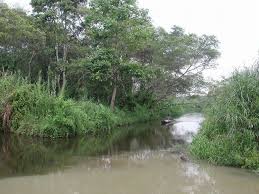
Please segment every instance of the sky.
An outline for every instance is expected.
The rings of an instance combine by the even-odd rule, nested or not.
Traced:
[[[216,69],[208,71],[204,75],[209,79],[219,79],[223,77],[228,77],[235,69],[239,69],[243,67],[252,65],[259,55],[259,10],[259,0],[138,0],[139,7],[148,9],[154,25],[162,27],[169,31],[173,25],[177,25],[185,29],[189,33],[195,33],[200,35],[204,34],[216,36],[220,42],[220,47],[221,57],[217,60],[218,65]],[[29,10],[30,8],[29,4],[30,0],[3,0],[11,6],[18,6]]]

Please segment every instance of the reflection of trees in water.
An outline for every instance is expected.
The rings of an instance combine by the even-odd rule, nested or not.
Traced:
[[[8,136],[2,136],[0,141],[1,149],[1,158],[0,173],[0,177],[4,177],[8,176],[19,175],[39,174],[47,172],[56,169],[62,165],[59,164],[64,164],[66,153],[58,154],[58,147],[49,147],[44,144],[44,141],[42,141],[30,138],[18,137],[14,135]]]
[[[0,177],[14,176],[21,175],[41,174],[62,169],[66,166],[76,163],[75,158],[87,156],[108,155],[113,155],[118,153],[123,150],[124,151],[133,150],[133,144],[135,144],[134,150],[141,149],[154,149],[158,147],[164,147],[168,145],[170,140],[170,135],[167,129],[152,125],[143,125],[133,126],[121,129],[115,129],[118,131],[111,136],[102,138],[98,137],[84,137],[72,139],[65,139],[51,140],[39,138],[34,138],[11,135],[2,135],[0,139],[1,152],[0,161]]]
[[[1,145],[1,156],[3,160],[9,160],[10,156],[10,150],[11,152],[10,143],[10,135],[8,134],[3,134],[3,137],[0,139],[2,140],[1,143],[2,147]]]

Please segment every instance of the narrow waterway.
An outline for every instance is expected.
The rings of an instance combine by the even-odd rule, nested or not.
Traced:
[[[179,194],[183,193],[194,194],[192,193],[203,194],[219,193],[226,194],[259,194],[259,175],[243,169],[220,167],[215,166],[189,158],[186,153],[186,148],[192,140],[193,136],[197,133],[203,118],[201,114],[188,114],[177,119],[174,125],[163,127],[157,122],[133,126],[139,128],[140,131],[147,131],[144,133],[134,134],[130,134],[121,141],[106,144],[107,140],[100,141],[82,139],[51,141],[17,137],[2,138],[1,142],[0,171],[0,193],[3,194]],[[184,156],[188,161],[183,161],[180,156]]]

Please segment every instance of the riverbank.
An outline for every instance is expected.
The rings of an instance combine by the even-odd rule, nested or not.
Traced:
[[[200,159],[206,160],[214,164],[220,165],[231,166],[246,168],[257,170],[259,169],[259,113],[259,92],[258,69],[250,69],[241,72],[237,72],[230,78],[222,82],[220,86],[211,93],[212,97],[210,101],[210,106],[206,109],[205,114],[206,119],[200,131],[191,145],[190,150],[193,155]]]
[[[5,129],[17,134],[23,134],[31,136],[49,137],[54,138],[67,137],[79,135],[106,135],[112,132],[113,129],[119,126],[127,125],[138,122],[143,122],[157,119],[162,115],[155,109],[149,109],[143,106],[136,106],[133,111],[122,110],[116,109],[115,111],[111,111],[109,107],[87,100],[82,101],[77,101],[52,94],[48,88],[50,88],[40,83],[30,84],[25,80],[14,76],[3,76],[0,80],[0,97],[1,103],[0,110],[2,114],[1,120]]]

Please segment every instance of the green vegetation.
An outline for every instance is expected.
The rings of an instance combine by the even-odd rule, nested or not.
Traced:
[[[205,159],[215,164],[235,166],[255,169],[259,169],[259,93],[258,68],[237,72],[230,78],[224,81],[206,97],[196,96],[188,97],[189,94],[198,94],[205,84],[202,72],[215,66],[215,60],[219,57],[218,42],[215,36],[200,35],[185,32],[182,28],[175,26],[168,32],[162,28],[156,28],[152,23],[147,10],[139,8],[135,0],[31,0],[32,11],[30,15],[19,9],[11,9],[5,3],[0,3],[0,118],[3,131],[33,136],[57,138],[81,135],[90,135],[101,138],[111,137],[117,139],[129,133],[126,129],[117,130],[116,127],[157,119],[168,114],[175,117],[187,112],[196,112],[206,109],[206,119],[200,132],[194,140],[190,148],[192,153],[201,159]]]
[[[83,134],[105,134],[112,133],[112,129],[116,126],[155,119],[170,113],[175,116],[180,114],[179,108],[160,108],[167,100],[175,97],[180,94],[187,94],[199,89],[203,82],[202,72],[206,69],[213,67],[215,60],[219,56],[217,39],[213,36],[204,35],[200,36],[190,33],[186,33],[182,28],[175,26],[168,32],[161,28],[156,28],[152,23],[147,11],[138,7],[135,0],[31,0],[32,12],[30,16],[19,9],[11,9],[5,3],[0,3],[0,82],[1,118],[4,130],[10,130],[15,133],[46,137],[65,137]]]
[[[256,68],[239,72],[235,72],[232,77],[222,82],[220,86],[210,92],[211,97],[210,104],[206,111],[206,119],[199,134],[195,138],[191,146],[191,152],[200,159],[205,159],[213,163],[221,165],[234,166],[246,168],[259,169],[259,93],[258,66]]]
[[[117,126],[130,124],[136,122],[145,121],[158,118],[160,115],[142,106],[137,106],[132,113],[120,110],[111,111],[109,108],[101,104],[97,104],[90,101],[81,101],[67,100],[62,97],[57,97],[51,94],[50,90],[45,86],[39,83],[33,84],[28,84],[27,80],[19,79],[14,76],[5,76],[0,79],[0,99],[2,103],[0,109],[4,114],[7,106],[10,105],[12,112],[12,116],[10,129],[16,133],[35,136],[50,137],[60,137],[73,136],[81,134],[107,135],[111,130]],[[3,121],[5,124],[7,121]]]

